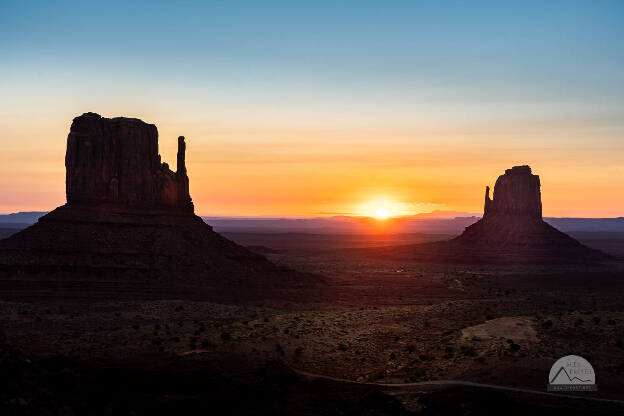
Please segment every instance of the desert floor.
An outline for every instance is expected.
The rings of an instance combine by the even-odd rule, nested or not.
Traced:
[[[621,263],[583,268],[559,266],[469,266],[410,263],[373,259],[352,248],[368,246],[353,236],[335,238],[280,235],[232,235],[228,236],[257,250],[280,265],[325,276],[327,297],[305,301],[259,301],[235,304],[177,299],[126,301],[58,301],[41,299],[34,302],[0,301],[0,326],[6,335],[8,345],[35,360],[49,360],[58,355],[82,363],[131,361],[154,364],[172,360],[211,366],[212,371],[241,374],[239,362],[276,366],[287,372],[325,376],[346,389],[344,379],[361,383],[415,383],[433,380],[458,380],[545,391],[550,367],[560,357],[574,353],[591,361],[597,376],[598,392],[572,393],[578,396],[624,400],[624,267]],[[465,414],[447,409],[454,400],[477,401],[475,409],[497,396],[504,407],[517,402],[569,412],[572,408],[584,414],[615,414],[624,410],[620,405],[515,393],[485,392],[477,388],[447,386],[397,389],[377,387],[394,401],[378,413],[426,412],[439,406],[440,414]],[[432,236],[411,236],[408,243],[431,240]],[[379,246],[397,241],[391,237],[378,239]],[[601,243],[621,250],[620,240]],[[214,369],[225,362],[239,363]]]

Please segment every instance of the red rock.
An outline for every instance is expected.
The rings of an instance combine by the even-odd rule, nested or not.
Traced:
[[[467,227],[461,235],[448,241],[414,245],[403,248],[377,250],[377,255],[402,259],[414,259],[445,263],[501,263],[570,264],[599,262],[610,260],[610,256],[597,250],[591,249],[583,245],[578,241],[543,221],[539,176],[532,174],[530,167],[525,165],[508,169],[496,181],[492,200],[489,195],[490,188],[486,186],[484,213],[482,219]]]
[[[193,206],[189,193],[189,182],[185,165],[185,142],[182,136],[178,138],[178,172],[172,172],[166,163],[161,163],[161,158],[158,152],[158,134],[156,126],[137,119],[120,117],[111,119],[102,117],[94,113],[86,113],[74,119],[67,140],[66,163],[66,185],[67,203],[72,204],[93,204],[110,203],[118,205],[147,208],[164,207],[193,212]]]
[[[181,135],[178,139],[177,172],[173,173],[158,155],[158,135],[156,127],[140,120],[120,117],[108,119],[93,113],[74,118],[67,141],[66,166],[67,203],[44,216],[34,225],[0,241],[0,298],[6,297],[1,287],[11,286],[10,297],[31,298],[39,296],[85,298],[172,298],[187,297],[221,300],[235,300],[282,296],[305,298],[310,293],[300,289],[316,287],[323,279],[276,266],[265,258],[221,236],[194,214],[185,162],[186,141]]]
[[[493,216],[502,215],[525,216],[535,218],[542,218],[542,208],[539,176],[532,174],[530,166],[517,166],[506,170],[505,174],[500,176],[497,180],[494,189],[493,201],[489,199],[489,187],[486,187],[486,198],[484,212],[484,218]]]

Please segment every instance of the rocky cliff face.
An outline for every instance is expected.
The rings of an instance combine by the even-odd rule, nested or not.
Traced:
[[[283,296],[305,297],[312,292],[299,290],[316,287],[322,279],[276,266],[263,257],[221,236],[194,214],[185,162],[185,137],[178,138],[177,169],[175,173],[159,159],[157,126],[132,118],[105,118],[93,113],[87,113],[74,119],[67,139],[66,168],[67,203],[44,216],[34,225],[0,242],[0,296],[29,298],[41,293],[54,297],[88,298],[183,297],[223,300],[234,300]],[[8,294],[2,291],[3,286],[11,288]]]
[[[160,208],[164,207],[193,212],[193,206],[189,193],[189,182],[185,165],[185,141],[183,136],[178,139],[178,160],[177,172],[171,171],[166,163],[162,163],[158,150],[158,134],[156,126],[137,119],[120,117],[111,119],[102,117],[94,113],[86,113],[73,120],[67,140],[66,164],[66,195],[68,204],[97,204],[108,203],[125,206],[147,208]]]
[[[542,219],[542,208],[539,176],[532,174],[530,166],[522,165],[524,166],[516,166],[506,170],[504,175],[499,176],[495,184],[493,199],[489,199],[489,187],[486,187],[486,191],[484,213],[484,218],[501,215],[524,216]]]
[[[403,249],[388,249],[386,254],[380,249],[381,255],[402,259],[406,258],[445,263],[501,263],[542,264],[573,264],[605,261],[611,259],[608,255],[589,248],[543,221],[539,176],[533,174],[529,165],[508,168],[503,175],[499,176],[495,184],[493,198],[490,200],[490,188],[486,187],[484,214],[482,219],[467,227],[461,235],[449,241],[416,245]]]
[[[543,221],[540,185],[540,179],[538,175],[533,174],[529,166],[523,165],[507,169],[504,174],[499,176],[495,184],[493,198],[489,199],[489,187],[486,187],[484,214],[482,219],[466,228],[462,235],[450,241],[448,245],[440,248],[440,253],[446,253],[459,259],[464,258],[498,262],[545,263],[571,262],[572,263],[604,259],[609,257],[584,246],[576,240]]]

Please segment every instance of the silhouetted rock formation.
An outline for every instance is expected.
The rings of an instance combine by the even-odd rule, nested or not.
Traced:
[[[155,125],[136,119],[120,117],[111,119],[105,118],[93,113],[87,113],[74,119],[68,137],[65,163],[66,167],[66,191],[68,203],[84,203],[88,204],[109,203],[145,208],[166,207],[192,212],[193,206],[189,193],[189,182],[185,165],[185,140],[181,135],[178,140],[177,172],[172,172],[167,163],[162,163],[158,150],[158,133]]]
[[[184,137],[178,137],[177,171],[173,172],[159,159],[157,127],[137,119],[121,118],[108,119],[93,113],[87,113],[74,119],[67,139],[66,168],[67,203],[44,216],[34,225],[0,242],[0,277],[15,279],[14,290],[26,295],[43,291],[50,282],[77,297],[131,297],[146,294],[155,297],[218,295],[219,299],[255,298],[274,295],[285,290],[314,286],[321,280],[317,277],[305,275],[275,266],[264,257],[234,243],[216,233],[194,213],[185,161],[186,146]],[[38,283],[28,284],[32,278]],[[74,282],[64,285],[57,282]]]
[[[433,261],[467,263],[581,263],[608,260],[609,256],[601,252],[587,247],[543,221],[539,175],[532,174],[530,167],[525,165],[509,168],[496,181],[492,200],[490,197],[490,188],[486,186],[484,212],[482,219],[467,227],[461,235],[449,241],[424,244],[396,250],[389,249],[381,250],[382,254],[400,258],[415,257],[425,261]]]
[[[517,166],[506,170],[504,175],[499,176],[494,187],[494,199],[490,201],[489,194],[489,185],[486,190],[484,213],[484,218],[501,215],[523,216],[542,219],[542,211],[539,175],[533,175],[529,166],[523,166]]]
[[[495,184],[493,199],[489,199],[489,187],[486,187],[485,205],[483,218],[476,223],[466,228],[463,234],[454,240],[458,243],[493,249],[503,249],[508,248],[512,250],[521,251],[531,247],[546,247],[550,246],[554,249],[559,246],[580,246],[580,243],[544,222],[542,218],[542,208],[539,176],[532,174],[530,167],[525,165],[511,168],[506,170],[504,175],[499,176]]]

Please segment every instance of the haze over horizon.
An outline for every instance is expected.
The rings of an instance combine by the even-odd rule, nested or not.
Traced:
[[[92,5],[76,2],[0,4],[0,90],[5,99],[0,102],[0,209],[2,213],[51,209],[65,202],[65,142],[72,118],[90,110],[106,117],[136,117],[158,126],[163,160],[174,166],[177,135],[187,136],[187,161],[192,197],[199,214],[225,216],[282,216],[371,215],[382,206],[392,216],[441,210],[482,213],[484,190],[512,165],[527,164],[541,177],[544,217],[618,217],[624,215],[624,29],[624,2],[529,1],[507,7],[499,2],[442,2],[430,3],[333,2],[256,4],[248,2],[185,3],[177,8],[167,2],[110,2]]]

